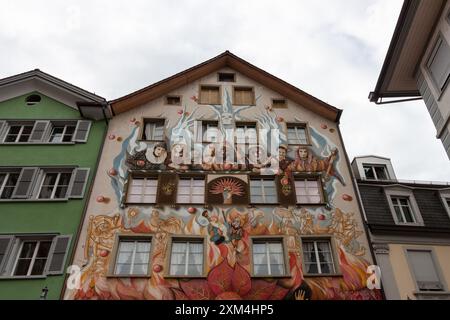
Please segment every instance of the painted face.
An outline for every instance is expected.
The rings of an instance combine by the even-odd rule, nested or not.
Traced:
[[[279,160],[285,160],[286,158],[286,150],[283,148],[279,148]]]
[[[307,149],[304,148],[300,148],[298,151],[298,152],[300,159],[304,160],[308,158],[309,153]]]
[[[240,227],[240,220],[239,218],[235,218],[232,222],[232,226],[236,228]]]
[[[165,151],[164,148],[163,148],[159,146],[154,149],[154,154],[156,157],[160,157],[164,152]]]

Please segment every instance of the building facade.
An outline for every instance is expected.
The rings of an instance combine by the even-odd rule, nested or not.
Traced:
[[[254,66],[227,51],[208,61],[126,96],[110,102],[115,115],[111,121],[73,262],[81,270],[80,287],[67,283],[64,299],[306,299],[381,299],[380,291],[367,289],[367,267],[373,264],[348,160],[339,131],[340,111]]]
[[[370,95],[370,101],[380,104],[414,100],[416,96],[424,100],[437,131],[437,138],[441,140],[448,156],[450,157],[450,92],[449,88],[450,76],[450,2],[446,0],[405,0],[386,58],[375,89]]]
[[[352,165],[358,185],[369,229],[370,238],[375,252],[378,265],[381,269],[383,288],[387,299],[397,300],[416,299],[450,299],[450,183],[440,183],[405,181],[397,180],[391,163],[389,159],[372,156],[354,158]]]
[[[77,104],[88,104],[95,110],[94,104],[105,105],[104,99],[38,70],[28,72],[0,80],[0,261],[0,299],[39,299],[45,287],[48,291],[46,295],[48,299],[59,299],[65,278],[65,270],[67,258],[72,250],[85,207],[86,201],[95,172],[100,150],[103,143],[107,125],[104,120],[97,121],[81,116]]]

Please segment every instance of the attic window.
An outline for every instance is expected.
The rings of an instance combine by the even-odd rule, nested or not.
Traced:
[[[179,96],[166,96],[166,104],[169,105],[174,105],[178,106],[181,105],[181,97]]]
[[[287,107],[287,103],[285,99],[273,99],[272,102],[272,107],[275,108],[285,108]]]
[[[38,104],[41,100],[41,96],[40,96],[36,94],[32,94],[26,98],[26,103],[28,106],[32,106]]]
[[[235,74],[233,73],[218,73],[218,81],[221,82],[235,82]]]

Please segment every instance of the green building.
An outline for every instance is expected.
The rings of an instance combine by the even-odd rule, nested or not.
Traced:
[[[83,215],[105,136],[109,114],[105,99],[38,70],[34,70],[0,80],[0,299],[38,299],[48,289],[46,299],[59,299],[66,275],[66,270]]]

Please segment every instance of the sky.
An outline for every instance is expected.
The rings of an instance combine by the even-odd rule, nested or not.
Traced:
[[[450,163],[440,141],[436,139],[436,130],[423,102],[418,102],[379,106],[368,102],[368,93],[374,89],[403,1],[399,0],[277,0],[234,0],[222,1],[200,0],[143,0],[123,1],[89,0],[46,1],[0,0],[0,78],[38,68],[57,77],[109,99],[117,98],[202,62],[228,50],[255,65],[332,105],[344,110],[341,122],[341,129],[350,161],[358,155],[378,155],[391,158],[398,179],[450,181]]]

